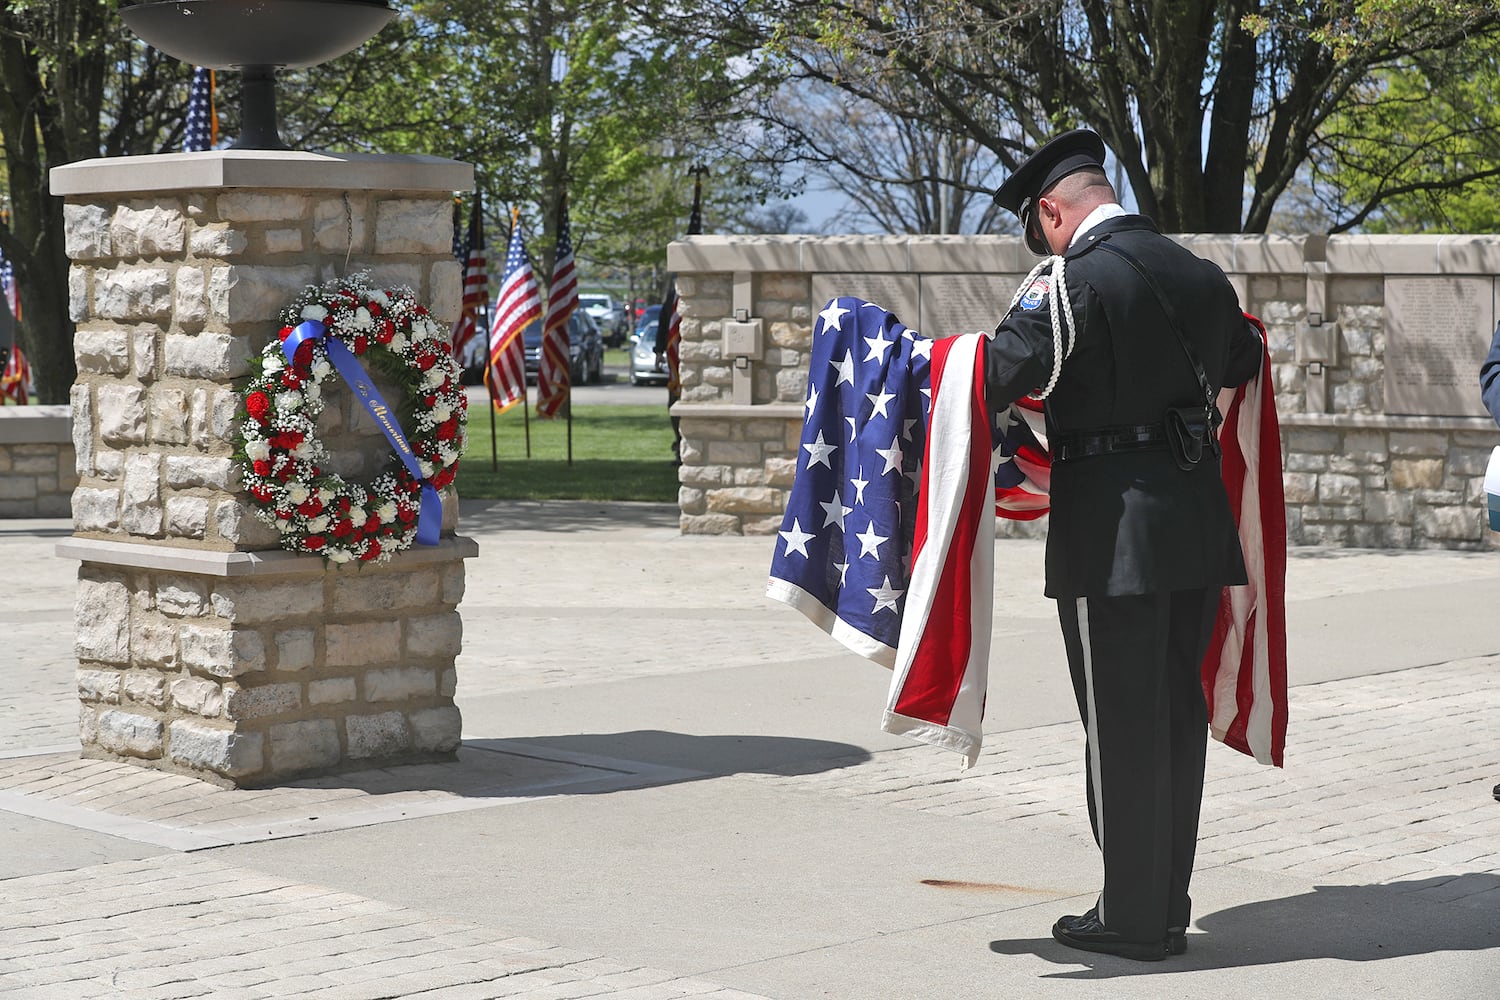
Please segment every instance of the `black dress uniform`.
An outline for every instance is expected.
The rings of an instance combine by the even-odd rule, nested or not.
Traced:
[[[1145,216],[1125,214],[1109,218],[1079,233],[1064,255],[1063,276],[1077,338],[1044,405],[1053,454],[1045,593],[1056,600],[1079,710],[1087,732],[1088,809],[1106,869],[1098,920],[1128,942],[1161,942],[1191,919],[1188,885],[1193,863],[1203,779],[1208,715],[1198,675],[1222,587],[1247,581],[1237,534],[1214,450],[1186,469],[1165,441],[1165,416],[1171,407],[1203,410],[1203,394],[1195,370],[1154,291],[1125,258],[1100,248],[1107,241],[1124,250],[1157,282],[1213,389],[1245,383],[1260,370],[1261,340],[1243,318],[1235,292],[1222,271],[1165,236]],[[1056,354],[1049,290],[1055,271],[1026,290],[986,347],[986,387],[989,406],[997,411],[1048,383]],[[1034,179],[1049,186],[1058,178],[1042,161]],[[1075,444],[1072,454],[1059,453],[1058,442]]]

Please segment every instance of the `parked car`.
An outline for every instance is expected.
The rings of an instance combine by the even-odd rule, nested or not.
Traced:
[[[586,311],[599,329],[606,345],[613,347],[619,346],[625,342],[629,326],[625,313],[625,306],[606,293],[589,293],[579,295],[580,307]]]
[[[590,316],[582,309],[575,309],[569,318],[568,329],[570,357],[570,379],[572,384],[596,384],[602,380],[603,366],[603,344],[599,329]],[[528,384],[535,384],[539,367],[542,333],[542,319],[530,323],[522,332],[525,355],[526,376]]]
[[[631,348],[630,380],[632,385],[659,382],[665,384],[669,377],[665,356],[658,362],[656,351],[657,328],[661,305],[646,306],[645,314],[639,322],[634,333]]]

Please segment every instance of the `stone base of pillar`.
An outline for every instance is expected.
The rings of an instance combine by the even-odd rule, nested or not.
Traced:
[[[59,543],[58,555],[81,560],[76,611],[80,736],[85,756],[120,760],[239,787],[252,787],[315,774],[453,758],[460,741],[461,718],[453,699],[463,630],[457,607],[464,591],[464,559],[478,554],[472,539],[451,536],[435,547],[416,547],[379,566],[331,566],[319,558],[282,552],[229,553],[79,538]]]

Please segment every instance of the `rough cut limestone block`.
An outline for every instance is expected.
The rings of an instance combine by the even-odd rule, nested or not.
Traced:
[[[129,336],[127,331],[119,329],[103,329],[99,330],[78,330],[74,337],[74,350],[75,360],[80,374],[124,374],[129,368]]]
[[[348,743],[348,756],[352,758],[390,757],[405,754],[411,750],[411,731],[405,715],[397,710],[373,715],[350,716],[345,720]]]
[[[75,652],[79,660],[121,664],[129,663],[130,595],[125,583],[112,580],[99,581],[80,579],[75,602]]]
[[[95,315],[101,319],[149,321],[167,319],[170,315],[173,302],[171,271],[164,267],[121,267],[113,269],[97,271],[94,277],[93,306]]]
[[[110,232],[113,255],[121,257],[158,257],[182,253],[186,245],[186,220],[179,207],[169,204],[142,203],[137,206],[120,206],[116,208]]]
[[[115,753],[145,757],[158,757],[162,753],[164,727],[160,720],[121,710],[110,710],[100,714],[98,718],[97,744],[102,748]]]
[[[461,714],[455,705],[413,712],[410,717],[413,746],[416,751],[428,753],[449,753],[456,750],[461,740]]]
[[[264,736],[254,732],[238,732],[234,730],[185,720],[171,722],[169,733],[169,756],[174,762],[231,778],[261,771],[264,766]]]
[[[222,687],[217,683],[207,679],[195,677],[181,677],[170,684],[170,696],[174,706],[189,713],[209,718],[222,716],[224,709],[224,697]]]
[[[278,724],[270,729],[270,764],[275,773],[286,774],[329,769],[337,765],[342,755],[336,723],[330,719],[316,719]]]

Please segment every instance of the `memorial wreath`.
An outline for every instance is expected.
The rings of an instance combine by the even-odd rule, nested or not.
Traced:
[[[465,446],[467,401],[445,332],[407,288],[371,289],[363,273],[305,289],[282,313],[280,334],[253,362],[256,370],[241,395],[242,480],[259,518],[277,529],[284,549],[321,555],[330,562],[381,562],[414,543],[437,544],[441,526],[441,489],[451,483]],[[393,457],[370,484],[353,483],[324,468],[328,454],[316,431],[324,405],[324,388],[340,377],[392,444]],[[403,393],[395,409],[385,403],[364,364]]]

